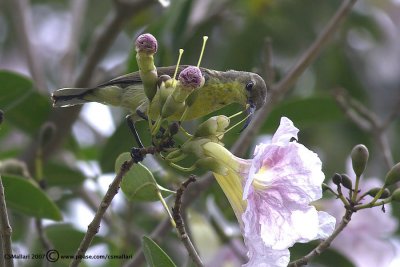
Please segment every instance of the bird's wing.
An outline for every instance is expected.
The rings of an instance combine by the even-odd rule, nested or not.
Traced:
[[[97,88],[102,87],[114,85],[117,85],[123,87],[131,85],[142,82],[139,72],[134,72],[120,76],[102,84],[98,85]],[[157,68],[157,72],[158,76],[165,75],[169,75],[171,78],[174,74],[175,70],[175,66],[170,66],[168,67],[159,67]],[[178,69],[178,71],[177,76],[184,69],[189,66],[185,65],[180,65]],[[204,76],[207,76],[208,72],[208,70],[204,68],[200,68]]]

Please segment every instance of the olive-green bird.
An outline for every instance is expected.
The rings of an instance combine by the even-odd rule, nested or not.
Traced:
[[[254,111],[262,107],[266,103],[267,88],[263,79],[258,75],[254,73],[230,70],[225,72],[200,68],[205,80],[205,85],[198,90],[196,100],[189,108],[184,120],[190,120],[204,116],[223,107],[233,103],[238,103],[246,107],[249,114],[252,115]],[[124,75],[92,88],[65,88],[57,90],[52,94],[53,104],[54,107],[64,107],[87,103],[88,102],[97,102],[109,105],[120,106],[131,110],[134,120],[141,120],[137,115],[138,111],[144,113],[147,109],[149,103],[144,91],[143,85],[138,71],[130,74]],[[150,107],[150,112],[151,118],[157,118],[160,111],[159,100],[159,90],[153,100]],[[165,75],[172,77],[175,70],[175,66],[157,68],[157,72],[158,76]],[[183,111],[179,111],[167,118],[169,120],[179,120],[182,115]],[[180,66],[178,70],[178,74],[188,66]]]

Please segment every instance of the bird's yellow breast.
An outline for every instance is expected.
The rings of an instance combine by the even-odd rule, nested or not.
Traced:
[[[238,82],[235,81],[227,83],[220,83],[214,82],[206,83],[202,88],[198,89],[197,97],[193,104],[189,109],[185,120],[190,120],[198,118],[207,115],[212,112],[220,109],[225,106],[233,103],[237,103],[242,104],[244,107],[247,101],[246,96],[243,92],[243,86]],[[151,108],[150,110],[152,118],[156,118],[159,114],[160,110],[159,97],[159,93],[158,91],[151,104]],[[167,118],[173,120],[179,120],[181,117],[184,110],[182,109],[173,115]]]

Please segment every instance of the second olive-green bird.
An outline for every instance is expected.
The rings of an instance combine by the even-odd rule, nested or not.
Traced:
[[[247,110],[250,115],[256,110],[262,107],[266,103],[267,88],[263,79],[258,75],[254,73],[230,70],[225,72],[212,70],[204,68],[200,68],[205,80],[205,85],[198,90],[196,100],[189,108],[186,115],[185,120],[190,120],[204,116],[223,107],[233,103],[238,103],[248,108]],[[143,85],[138,71],[117,78],[92,88],[65,88],[57,90],[52,94],[53,103],[54,107],[64,107],[87,103],[88,102],[99,102],[107,105],[120,106],[131,110],[135,121],[141,119],[136,115],[138,110],[145,112],[148,106],[148,100],[145,95]],[[150,112],[151,118],[157,118],[160,111],[159,100],[159,93],[158,91],[150,106]],[[175,70],[175,66],[157,68],[158,76],[165,75],[173,76]],[[182,115],[183,111],[179,111],[167,118],[169,120],[179,120]],[[183,69],[188,66],[179,66],[178,75]]]

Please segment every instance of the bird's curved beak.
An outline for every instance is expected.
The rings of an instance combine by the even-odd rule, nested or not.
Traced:
[[[250,123],[253,117],[256,110],[256,106],[249,98],[246,109],[247,115],[248,116],[240,132],[244,131]]]

